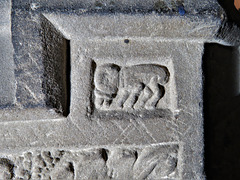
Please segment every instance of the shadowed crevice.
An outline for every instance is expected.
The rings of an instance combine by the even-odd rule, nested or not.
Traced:
[[[101,156],[106,163],[108,159],[108,154],[106,149],[102,148],[101,151]]]
[[[236,9],[236,7],[234,5],[234,0],[218,0],[219,4],[222,6],[225,11],[229,22],[232,23],[237,24],[238,27],[240,27],[240,11]]]
[[[239,150],[240,146],[239,142],[240,132],[240,94],[240,71],[239,52],[238,47],[230,46],[226,46],[214,43],[207,43],[205,46],[203,60],[204,86],[204,91],[203,95],[204,103],[204,126],[205,158],[205,171],[207,179],[219,180],[224,179],[239,179],[240,175],[238,172],[240,165],[240,155]]]
[[[42,29],[43,61],[44,71],[43,77],[43,81],[42,85],[45,96],[45,100],[47,107],[55,109],[56,112],[62,114],[66,117],[70,112],[70,74],[71,70],[70,59],[70,41],[63,36],[62,33],[57,30],[46,18],[42,16],[42,21],[41,25]]]

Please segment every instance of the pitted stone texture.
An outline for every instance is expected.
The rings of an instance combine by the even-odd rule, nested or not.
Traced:
[[[70,92],[67,89],[66,61],[67,57],[66,52],[61,47],[65,49],[66,44],[66,40],[58,34],[55,38],[47,40],[54,42],[54,46],[46,46],[46,39],[44,36],[44,28],[42,27],[41,14],[37,13],[32,13],[25,9],[11,8],[9,1],[8,5],[8,9],[3,7],[4,10],[8,10],[8,14],[2,17],[10,17],[0,19],[3,21],[0,25],[3,26],[0,36],[5,36],[0,39],[0,44],[2,52],[1,64],[0,99],[0,109],[6,108],[6,106],[12,105],[11,111],[13,109],[24,112],[29,108],[33,112],[32,117],[24,118],[29,120],[38,119],[44,119],[33,115],[42,112],[50,115],[49,119],[55,110],[55,116],[67,116],[69,112],[69,99],[66,94]],[[51,57],[46,49],[52,50],[58,48],[59,56]],[[2,121],[9,119],[4,109],[1,114],[3,115]],[[16,120],[19,118],[11,118]],[[12,14],[10,19],[11,12]]]
[[[117,0],[90,0],[86,1],[82,0],[68,0],[67,2],[64,0],[54,0],[50,1],[44,0],[46,1],[38,0],[33,1],[25,0],[19,0],[17,1],[13,1],[13,7],[29,8],[31,11],[42,9],[48,9],[49,7],[52,9],[70,9],[68,10],[84,9],[92,11],[96,11],[125,12],[145,12],[154,11],[166,13],[178,13],[179,6],[184,6],[187,13],[191,14],[195,14],[199,13],[204,14],[209,13],[214,14],[214,13],[218,14],[221,9],[216,0],[203,0],[199,1],[195,0],[130,0],[132,1],[124,0],[119,1]]]
[[[38,22],[39,16],[29,13],[29,12],[17,9],[13,10],[12,8],[13,13],[12,20],[12,40],[14,48],[15,53],[14,54],[14,59],[16,68],[15,69],[15,75],[17,83],[17,90],[16,95],[17,101],[16,106],[20,108],[28,108],[41,106],[43,107],[45,103],[44,100],[44,95],[42,89],[42,75],[44,71],[42,59],[42,49],[40,31],[40,25]]]
[[[113,15],[109,14],[101,15],[103,14],[88,14],[82,13],[81,16],[73,14],[57,13],[44,13],[44,17],[48,19],[57,29],[63,33],[63,35],[69,39],[86,39],[91,40],[105,38],[105,39],[112,38],[112,40],[121,40],[118,38],[125,38],[130,37],[139,39],[144,37],[149,38],[154,38],[158,39],[163,38],[163,40],[174,39],[179,40],[184,39],[188,39],[194,41],[216,41],[216,36],[221,25],[222,20],[218,17],[213,16],[211,15],[206,18],[206,15],[187,15],[183,17],[179,16],[175,16],[154,14],[136,14],[132,15],[128,14],[117,13]],[[112,23],[114,23],[114,28],[112,27]]]

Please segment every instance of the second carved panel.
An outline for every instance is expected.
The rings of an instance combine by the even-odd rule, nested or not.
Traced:
[[[102,60],[92,61],[93,83],[93,90],[91,98],[93,111],[104,114],[113,112],[116,116],[130,114],[135,116],[142,114],[145,118],[155,116],[168,116],[173,113],[175,106],[175,87],[173,67],[170,59],[156,63],[156,61],[149,61],[132,64],[125,64],[117,63],[116,61],[108,62]]]

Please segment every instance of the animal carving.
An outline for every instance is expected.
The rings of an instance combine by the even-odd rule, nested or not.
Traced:
[[[95,106],[97,109],[106,110],[134,109],[155,109],[158,102],[164,96],[165,90],[163,85],[167,83],[169,79],[169,72],[166,67],[154,64],[144,64],[131,66],[122,68],[115,64],[105,64],[97,67],[94,75],[95,91],[94,89],[95,99]]]

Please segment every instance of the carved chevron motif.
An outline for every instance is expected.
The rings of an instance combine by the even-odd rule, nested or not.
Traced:
[[[135,109],[133,110],[143,109],[152,110],[157,108],[157,105],[161,99],[165,94],[165,89],[164,85],[168,82],[170,74],[166,67],[155,64],[144,64],[136,65],[125,67],[121,67],[115,64],[105,64],[97,67],[95,73],[94,78],[95,88],[94,92],[95,98],[95,108],[102,110],[110,110]]]

